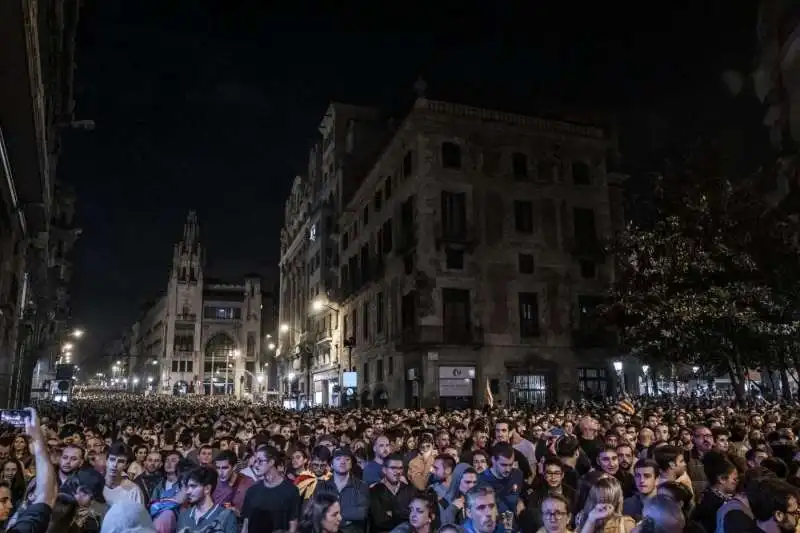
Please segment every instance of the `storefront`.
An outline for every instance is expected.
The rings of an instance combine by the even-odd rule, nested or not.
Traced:
[[[438,370],[438,391],[440,407],[444,409],[462,409],[474,407],[474,403],[476,376],[476,371],[474,366],[440,366]]]
[[[335,369],[313,374],[312,379],[312,405],[317,406],[326,406],[335,407],[340,405],[338,384],[339,378],[338,370]]]

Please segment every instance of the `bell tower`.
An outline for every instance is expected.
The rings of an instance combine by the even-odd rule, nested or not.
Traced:
[[[174,252],[172,272],[172,279],[181,284],[196,284],[202,281],[202,252],[199,240],[199,228],[195,211],[189,211],[184,227],[183,237],[181,241],[175,245]]]

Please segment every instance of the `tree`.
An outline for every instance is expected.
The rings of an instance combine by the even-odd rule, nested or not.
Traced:
[[[789,280],[796,279],[798,251],[796,234],[790,237],[788,228],[799,229],[791,218],[769,210],[750,179],[733,181],[725,176],[724,154],[705,144],[677,165],[669,165],[658,181],[657,217],[650,228],[629,226],[617,236],[611,247],[616,263],[616,278],[611,291],[611,304],[604,309],[604,315],[619,329],[622,346],[651,365],[676,364],[698,365],[710,372],[725,372],[730,376],[739,400],[743,400],[745,372],[771,360],[787,361],[787,354],[796,353],[794,337],[799,331],[796,288],[789,289]],[[780,258],[789,262],[784,266],[769,266],[770,262]]]

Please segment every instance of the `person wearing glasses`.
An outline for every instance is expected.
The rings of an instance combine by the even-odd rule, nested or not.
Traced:
[[[543,461],[543,480],[530,494],[527,498],[525,509],[520,515],[520,530],[525,531],[536,531],[542,527],[544,523],[541,513],[541,504],[552,494],[562,495],[567,501],[573,501],[576,491],[571,487],[563,483],[564,479],[564,468],[560,460],[556,457],[549,457]]]
[[[551,492],[544,497],[539,508],[542,520],[542,527],[538,529],[537,533],[572,533],[568,526],[571,519],[571,515],[569,511],[569,501],[564,495]]]
[[[409,505],[417,493],[414,487],[405,482],[403,475],[404,469],[403,457],[398,453],[394,453],[383,458],[382,469],[382,477],[381,481],[370,487],[370,532],[379,533],[391,531],[409,519]]]

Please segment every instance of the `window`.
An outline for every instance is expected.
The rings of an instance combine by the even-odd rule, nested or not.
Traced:
[[[412,274],[415,266],[415,255],[412,251],[412,253],[408,253],[404,255],[403,259],[404,263],[404,274],[408,275]]]
[[[408,177],[412,174],[413,170],[413,156],[412,151],[408,150],[405,154],[403,160],[402,171],[404,177]]]
[[[367,204],[363,209],[362,220],[363,218],[363,224],[365,228],[369,223],[369,207]]]
[[[384,374],[383,361],[382,359],[378,359],[376,362],[376,381],[381,382],[384,378]]]
[[[519,308],[520,336],[524,338],[539,337],[540,333],[538,309],[538,297],[537,293],[519,293]]]
[[[246,356],[250,358],[255,357],[256,353],[256,341],[254,332],[248,332],[246,342]]]
[[[574,161],[572,164],[572,171],[573,183],[576,185],[587,185],[591,184],[591,178],[588,165],[581,161]]]
[[[241,320],[241,308],[235,307],[207,306],[204,309],[204,318],[211,320]]]
[[[374,210],[376,213],[381,211],[382,205],[382,190],[381,192],[380,190],[375,193],[374,198]]]
[[[176,332],[174,339],[174,348],[173,348],[175,352],[192,352],[194,349],[194,337],[193,332],[189,333],[181,332]]]
[[[466,233],[466,193],[455,193],[446,191],[442,191],[441,196],[441,212],[442,238],[454,238],[459,239],[464,237]]]
[[[363,383],[369,383],[370,379],[369,374],[369,363],[364,361],[363,366]]]
[[[526,155],[518,152],[512,153],[512,169],[513,175],[515,179],[524,179],[528,177],[528,161]]]
[[[446,268],[449,270],[463,270],[464,266],[464,250],[454,249],[449,247],[445,249],[446,259]]]
[[[349,326],[350,322],[349,319],[349,315],[345,314],[343,318],[343,329],[344,339],[346,340],[350,338]]]
[[[444,142],[441,147],[442,165],[444,168],[457,169],[461,168],[461,148],[456,144],[449,142]]]
[[[588,331],[597,329],[599,327],[598,322],[598,308],[605,303],[605,298],[598,296],[593,296],[583,295],[578,297],[579,325],[580,329]]]
[[[389,220],[385,221],[383,225],[381,236],[382,239],[381,248],[382,253],[387,254],[391,252],[393,247],[392,222],[390,218]]]
[[[193,372],[193,361],[187,361],[186,366],[187,372]]]
[[[533,233],[533,206],[531,201],[526,201],[518,200],[514,202],[515,230],[520,233],[525,233],[529,234]]]
[[[549,390],[547,376],[540,374],[532,375],[518,375],[513,377],[513,387],[516,391],[516,404],[520,405],[539,406],[543,406],[549,404]]]
[[[393,375],[393,356],[390,355],[388,358],[387,373],[388,377]]]
[[[585,279],[594,279],[596,276],[596,265],[594,261],[586,259],[583,259],[579,261],[580,265],[581,277]]]
[[[597,235],[595,225],[595,217],[593,209],[587,208],[574,208],[574,221],[575,243],[578,248],[593,248],[597,246]]]
[[[518,257],[519,268],[519,272],[523,274],[533,274],[535,266],[534,263],[534,257],[532,254],[528,254],[520,253]]]
[[[608,396],[609,380],[606,369],[602,368],[578,368],[578,391],[585,397],[591,397],[600,396],[604,398]]]
[[[179,362],[175,360],[173,360],[171,364],[172,372],[178,372],[179,364]]]
[[[357,309],[353,309],[351,315],[352,331],[351,336],[354,340],[357,339],[358,335],[357,336],[358,330],[358,320]]]
[[[417,315],[416,314],[416,291],[412,290],[403,296],[401,300],[401,329],[404,330],[414,329],[416,326]]]
[[[378,334],[382,334],[384,330],[384,318],[385,314],[384,305],[385,305],[383,292],[379,292],[376,297],[376,331]]]
[[[364,302],[362,306],[362,335],[364,340],[369,340],[369,320],[370,316],[369,311],[369,302]]]
[[[346,251],[349,246],[349,234],[346,230],[343,234],[342,239],[342,251]]]
[[[445,342],[461,342],[468,341],[471,328],[470,291],[465,289],[443,288],[442,291],[443,313],[443,333]]]
[[[360,255],[361,284],[367,283],[370,279],[371,270],[370,269],[370,264],[369,243],[362,244]]]
[[[388,176],[385,178],[384,185],[384,193],[386,201],[391,197],[392,193],[392,176]]]

